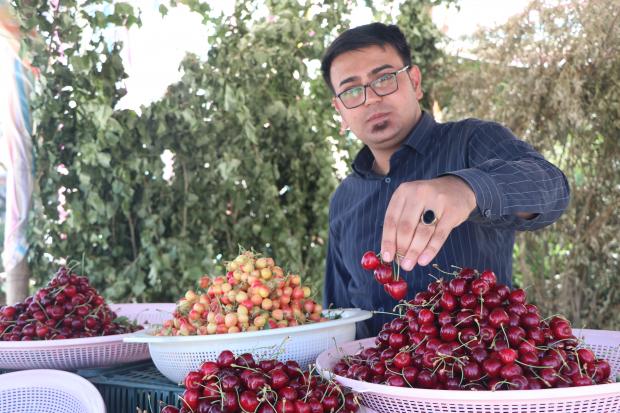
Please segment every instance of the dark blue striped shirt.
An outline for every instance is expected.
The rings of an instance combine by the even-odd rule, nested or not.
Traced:
[[[353,172],[339,185],[330,202],[329,223],[329,240],[324,289],[324,305],[339,307],[354,307],[370,310],[391,311],[396,303],[374,279],[372,273],[361,268],[360,260],[364,252],[370,250],[379,252],[385,213],[393,192],[403,182],[430,179],[443,175],[456,175],[467,181],[475,193],[478,207],[469,220],[454,229],[433,261],[426,267],[417,266],[409,273],[401,271],[409,286],[408,300],[434,280],[428,275],[442,276],[430,266],[436,264],[449,271],[452,265],[494,270],[501,282],[511,285],[513,248],[516,230],[535,230],[550,224],[560,217],[569,202],[569,187],[564,174],[546,160],[527,143],[516,138],[510,130],[496,123],[472,119],[449,123],[436,123],[429,114],[423,113],[421,118],[400,148],[390,159],[390,171],[385,177],[371,171],[374,158],[368,147],[361,149],[353,163]],[[390,320],[393,316],[376,314],[367,323],[358,323],[358,338],[376,335],[384,322]],[[518,211],[538,214],[532,219],[526,220],[516,217]]]

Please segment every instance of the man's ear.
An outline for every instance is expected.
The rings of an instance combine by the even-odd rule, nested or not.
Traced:
[[[410,80],[414,89],[417,100],[421,100],[423,97],[423,92],[421,84],[422,80],[422,76],[419,67],[416,65],[412,65],[408,71]]]

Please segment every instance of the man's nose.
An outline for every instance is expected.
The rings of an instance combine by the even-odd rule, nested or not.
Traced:
[[[382,97],[376,94],[374,90],[370,87],[368,86],[366,89],[366,98],[365,105],[370,105],[375,103],[381,101]]]

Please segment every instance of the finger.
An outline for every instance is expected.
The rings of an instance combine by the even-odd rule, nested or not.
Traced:
[[[386,262],[391,262],[396,252],[396,236],[398,223],[406,202],[406,198],[400,195],[400,186],[394,193],[391,198],[387,208],[384,220],[383,227],[381,245],[381,259]]]
[[[411,271],[415,265],[421,253],[425,249],[435,230],[435,225],[426,225],[419,223],[416,227],[414,236],[404,258],[401,263],[401,267],[406,271]],[[421,214],[417,216],[419,220]]]
[[[440,220],[436,223],[435,229],[431,238],[426,246],[418,258],[417,263],[422,266],[428,265],[435,257],[445,242],[454,226],[448,219]]]
[[[423,211],[423,206],[418,202],[412,202],[410,197],[409,199],[405,204],[403,211],[397,224],[396,249],[397,254],[399,253],[403,254],[399,257],[399,263],[405,259],[406,259],[407,253],[411,245],[420,222],[420,218]],[[412,264],[416,262],[413,260]]]

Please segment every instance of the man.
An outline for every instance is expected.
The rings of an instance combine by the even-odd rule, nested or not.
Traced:
[[[338,187],[330,203],[330,230],[324,296],[325,306],[351,307],[390,312],[396,303],[359,263],[365,250],[380,251],[384,262],[398,261],[401,276],[408,282],[408,299],[431,283],[431,263],[451,271],[451,265],[494,270],[501,282],[511,285],[512,254],[516,230],[535,230],[550,224],[560,217],[569,202],[569,186],[563,173],[547,161],[528,144],[518,139],[507,129],[495,123],[471,119],[453,123],[437,124],[430,115],[421,110],[418,102],[423,96],[420,69],[411,62],[410,50],[402,33],[396,26],[374,23],[345,31],[331,44],[322,60],[322,75],[334,94],[333,105],[341,116],[343,127],[349,128],[365,145],[353,161],[353,171]],[[378,314],[357,329],[358,338],[376,335],[384,322],[393,317]]]

